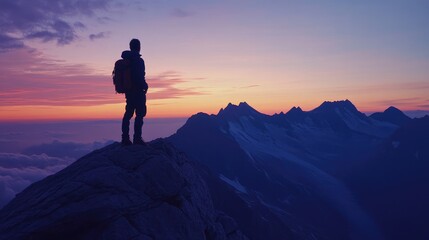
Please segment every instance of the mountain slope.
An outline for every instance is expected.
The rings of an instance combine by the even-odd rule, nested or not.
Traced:
[[[342,101],[335,101],[331,102],[327,101],[323,102],[320,106],[310,111],[301,114],[307,123],[306,125],[312,126],[316,128],[330,129],[338,134],[362,134],[373,137],[382,138],[389,136],[397,126],[391,124],[386,122],[381,122],[368,117],[362,113],[348,100],[344,100]],[[297,124],[303,124],[299,121],[295,121],[291,118],[287,118],[288,121]],[[289,112],[285,115],[289,117]]]
[[[363,206],[370,210],[379,224],[385,232],[388,239],[429,239],[429,231],[427,227],[427,217],[429,214],[429,208],[427,203],[429,202],[429,136],[429,117],[428,116],[418,119],[412,119],[401,127],[377,149],[376,153],[358,168],[354,169],[347,174],[349,184],[355,192]]]
[[[168,140],[173,142],[174,145],[186,153],[191,158],[207,167],[211,174],[214,174],[215,178],[212,177],[206,181],[212,183],[218,182],[215,187],[210,187],[213,197],[219,199],[213,203],[221,208],[220,209],[237,220],[239,226],[247,235],[253,239],[275,239],[279,238],[286,239],[294,235],[289,230],[291,226],[282,221],[279,217],[269,211],[266,206],[258,202],[251,203],[236,196],[237,188],[231,187],[234,180],[228,182],[228,177],[238,173],[241,179],[249,179],[261,189],[270,185],[268,181],[264,181],[264,174],[260,172],[255,172],[254,167],[248,165],[248,157],[246,153],[242,151],[237,143],[228,138],[217,128],[218,122],[207,114],[199,113],[190,118],[187,123],[178,132],[181,136],[179,140],[172,136]],[[226,196],[220,185],[228,185],[235,195]],[[223,179],[217,178],[221,171],[224,175]]]
[[[137,146],[123,147],[117,142],[85,156],[61,171],[29,186],[0,211],[0,236],[4,239],[196,239],[247,239],[238,229],[233,219],[215,209],[206,184],[200,175],[196,165],[163,141],[156,141],[147,147]]]
[[[369,215],[356,203],[352,193],[334,173],[350,163],[359,163],[359,156],[371,150],[397,128],[395,125],[371,119],[358,111],[349,100],[338,102],[326,102],[313,111],[305,112],[298,108],[293,108],[290,112],[268,116],[258,112],[245,103],[241,103],[237,106],[230,104],[216,115],[209,115],[202,113],[192,116],[176,134],[168,138],[174,145],[186,153],[193,159],[205,165],[221,180],[230,186],[238,196],[268,221],[276,223],[292,230],[297,238],[308,239],[380,239],[379,231]],[[268,213],[277,218],[267,218]],[[225,210],[228,215],[234,214]]]

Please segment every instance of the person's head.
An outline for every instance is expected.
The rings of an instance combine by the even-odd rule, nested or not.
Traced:
[[[140,41],[137,39],[132,39],[129,44],[130,48],[130,50],[140,52],[141,47],[140,45]]]

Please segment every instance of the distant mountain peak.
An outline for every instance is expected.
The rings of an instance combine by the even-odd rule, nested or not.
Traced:
[[[384,113],[391,112],[402,113],[402,111],[397,108],[393,106],[388,107],[384,112],[386,112]]]
[[[241,102],[237,105],[230,103],[225,107],[227,108],[223,108],[219,111],[218,116],[222,116],[227,117],[227,116],[231,117],[233,116],[252,115],[258,115],[262,113],[260,113],[252,107],[246,102]]]
[[[291,108],[285,115],[288,119],[294,121],[298,122],[302,121],[306,114],[300,107],[295,107],[295,106]]]
[[[303,110],[299,107],[300,106],[296,107],[295,106],[291,108],[287,113],[296,113],[303,112]]]
[[[241,108],[243,109],[250,108],[254,110],[247,102],[241,102],[237,105],[236,105],[232,103],[228,103],[228,104],[225,109],[236,108]]]
[[[346,99],[347,100],[333,101],[324,101],[320,106],[313,110],[313,111],[317,111],[332,110],[336,108],[347,109],[349,110],[358,112],[357,108],[354,105],[350,100]]]
[[[355,107],[351,101],[347,99],[346,100],[330,101],[325,101],[320,105],[323,106],[340,106],[351,107]]]
[[[238,106],[241,107],[250,107],[250,105],[246,102],[240,102]]]
[[[396,107],[390,106],[383,113],[379,112],[371,114],[370,117],[377,120],[392,123],[399,126],[403,125],[403,124],[408,122],[412,119],[406,115],[400,110]]]

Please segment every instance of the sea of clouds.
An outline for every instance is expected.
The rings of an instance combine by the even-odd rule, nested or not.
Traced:
[[[34,123],[0,123],[0,208],[7,204],[17,194],[33,183],[57,172],[66,167],[79,158],[95,150],[120,140],[120,120],[107,120],[105,121],[76,121],[56,122]],[[184,123],[186,119],[148,119],[143,129],[143,138],[148,141],[161,137],[167,137],[174,133]]]

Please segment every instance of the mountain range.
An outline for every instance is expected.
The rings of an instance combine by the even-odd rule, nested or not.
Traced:
[[[199,113],[189,118],[183,127],[170,137],[152,142],[146,147],[123,147],[115,143],[89,154],[58,173],[28,187],[0,211],[0,235],[24,239],[29,236],[44,238],[74,233],[73,237],[111,239],[121,232],[125,238],[162,239],[400,239],[409,235],[416,239],[427,239],[429,235],[424,225],[424,217],[429,213],[425,203],[429,195],[426,176],[429,144],[427,136],[429,127],[428,117],[412,120],[392,106],[384,112],[365,116],[348,100],[323,103],[309,112],[295,106],[286,113],[267,115],[259,112],[246,103],[230,104],[216,114]]]

